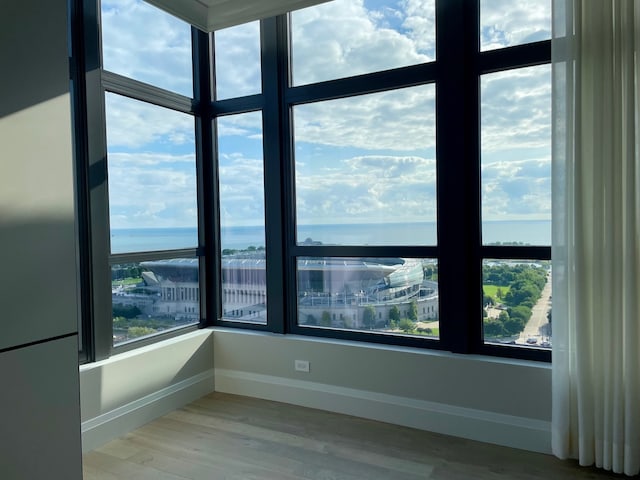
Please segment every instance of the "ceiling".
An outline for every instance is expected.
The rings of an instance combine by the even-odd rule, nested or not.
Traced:
[[[240,24],[284,13],[328,1],[329,0],[145,0],[150,4],[154,5],[204,31],[213,31]]]

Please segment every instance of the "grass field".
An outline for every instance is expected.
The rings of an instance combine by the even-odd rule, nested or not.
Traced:
[[[500,302],[500,301],[496,296],[498,288],[499,289],[503,290],[502,291],[503,296],[506,295],[510,288],[509,286],[487,285],[483,285],[483,288],[484,294],[494,299],[495,302]]]
[[[134,278],[129,277],[124,279],[118,280],[113,280],[112,282],[112,286],[120,286],[136,285],[142,282],[142,278],[138,277]]]

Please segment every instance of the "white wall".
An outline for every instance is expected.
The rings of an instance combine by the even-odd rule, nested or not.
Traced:
[[[67,44],[67,0],[22,0],[3,2],[0,11],[0,244],[0,376],[2,383],[0,402],[0,478],[15,479],[65,478],[70,480],[82,478],[81,461],[78,376],[76,254],[74,215],[74,186]]]
[[[89,451],[150,421],[213,391],[214,387],[213,370],[213,349],[212,330],[203,329],[114,356],[106,360],[80,366],[80,383],[82,418],[82,435],[83,451]]]
[[[550,452],[551,386],[551,370],[548,364],[485,357],[456,355],[441,352],[293,336],[286,336],[228,329],[214,329],[214,356],[216,391],[248,395],[345,413],[483,441],[543,452]],[[294,372],[295,359],[310,360],[310,373]]]

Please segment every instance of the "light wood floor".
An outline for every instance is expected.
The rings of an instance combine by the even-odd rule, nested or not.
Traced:
[[[563,462],[552,457],[336,414],[279,403],[219,393],[214,393],[156,420],[125,436],[84,455],[84,480],[100,479],[153,480],[198,479],[270,479],[277,480],[310,479],[319,480],[350,479],[513,480],[618,479],[629,478],[577,466],[576,462]]]

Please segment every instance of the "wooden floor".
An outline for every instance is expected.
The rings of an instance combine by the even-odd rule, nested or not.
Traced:
[[[270,479],[276,480],[307,479],[327,480],[340,479],[380,479],[485,480],[498,479],[513,480],[616,479],[629,478],[577,466],[576,462],[563,462],[552,457],[336,414],[279,403],[218,393],[207,396],[100,448],[84,455],[84,480],[103,479],[152,480],[177,479]]]

